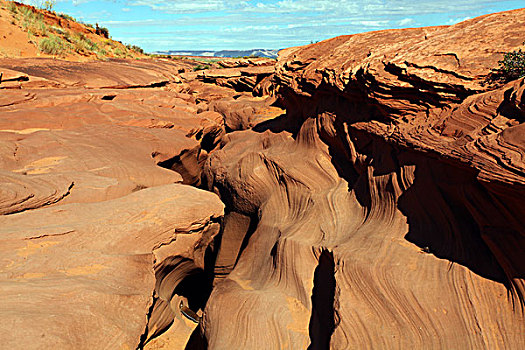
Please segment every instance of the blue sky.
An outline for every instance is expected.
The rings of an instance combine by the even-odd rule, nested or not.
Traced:
[[[208,50],[265,48],[276,49],[306,44],[340,35],[384,29],[450,24],[480,15],[524,7],[524,0],[499,1],[495,0],[357,0],[351,1],[317,0],[167,0],[154,1],[133,0],[57,0],[54,10],[68,14],[82,21],[107,27],[114,39],[140,46],[149,52],[160,50]],[[38,0],[22,1],[36,6],[44,1]]]

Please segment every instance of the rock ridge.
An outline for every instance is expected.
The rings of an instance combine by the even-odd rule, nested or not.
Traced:
[[[503,54],[522,46],[525,10],[516,10],[476,18],[451,26],[382,31],[344,36],[309,45],[281,51],[272,80],[277,104],[287,110],[285,115],[224,137],[220,149],[212,153],[205,166],[208,186],[226,203],[225,226],[218,255],[220,279],[210,295],[201,326],[204,342],[212,349],[351,348],[519,348],[525,344],[523,258],[525,228],[522,222],[524,187],[523,78],[501,86],[488,83]],[[320,291],[320,283],[325,285],[324,295]]]

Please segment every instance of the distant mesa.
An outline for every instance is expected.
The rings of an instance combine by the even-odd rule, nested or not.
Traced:
[[[174,51],[170,50],[166,51],[159,51],[153,53],[155,54],[169,55],[188,56],[198,56],[221,57],[237,57],[254,56],[272,58],[277,58],[279,49],[254,49],[252,50],[223,50],[219,51],[201,50],[179,51]]]

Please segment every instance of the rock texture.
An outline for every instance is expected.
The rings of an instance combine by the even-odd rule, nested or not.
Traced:
[[[503,53],[519,48],[524,38],[525,10],[518,10],[471,19],[453,26],[383,31],[339,37],[316,44],[282,51],[272,80],[280,105],[286,108],[287,114],[246,131],[233,132],[222,139],[222,149],[212,154],[206,165],[207,184],[226,203],[225,225],[215,269],[217,279],[201,322],[202,342],[213,349],[472,348],[521,348],[525,345],[524,298],[525,248],[524,203],[525,107],[523,78],[504,85],[491,84],[490,77]]]
[[[275,67],[260,60],[229,61],[205,72],[192,71],[197,63],[166,59],[77,63],[46,59],[6,59],[0,61],[0,250],[1,340],[6,348],[143,349],[411,349],[520,349],[525,347],[524,293],[525,198],[524,78],[504,84],[492,79],[502,54],[522,46],[525,9],[480,17],[451,26],[373,32],[335,38],[316,44],[283,50]]]
[[[0,332],[5,348],[54,348],[97,349],[136,348],[152,329],[168,326],[157,317],[148,317],[155,298],[171,302],[174,288],[177,282],[199,268],[204,269],[204,254],[207,247],[219,230],[218,218],[222,215],[222,205],[213,194],[182,185],[172,184],[139,191],[117,199],[89,204],[70,204],[0,217],[2,284],[2,303],[0,307],[3,319]],[[176,269],[175,260],[185,261],[190,268]]]
[[[4,72],[0,88],[0,282],[2,324],[0,330],[3,347],[13,349],[113,349],[141,347],[168,328],[183,347],[196,324],[184,318],[180,311],[180,302],[196,311],[204,306],[201,295],[207,294],[206,252],[213,251],[213,239],[220,231],[223,205],[216,195],[181,184],[200,177],[200,164],[205,154],[196,135],[205,135],[204,129],[224,128],[220,113],[199,110],[192,94],[175,92],[169,88],[185,65],[164,61],[119,61],[79,63],[45,59],[5,59],[0,62],[0,71]]]
[[[205,70],[201,72],[197,77],[201,81],[231,88],[237,91],[245,91],[250,92],[262,81],[274,72],[274,67],[266,65],[264,66],[257,66],[242,68],[229,68]]]

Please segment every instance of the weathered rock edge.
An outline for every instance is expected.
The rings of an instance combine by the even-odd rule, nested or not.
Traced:
[[[523,41],[525,9],[475,18],[453,26],[383,31],[340,37],[307,46],[282,51],[273,80],[281,105],[285,107],[288,115],[258,125],[252,130],[232,133],[223,139],[223,149],[212,154],[206,165],[207,183],[227,205],[224,232],[218,257],[221,277],[207,304],[201,329],[206,345],[212,349],[349,348],[519,348],[525,346],[523,306],[525,264],[522,255],[524,249],[525,147],[523,79],[501,86],[490,85],[489,76],[504,52],[515,50]]]

